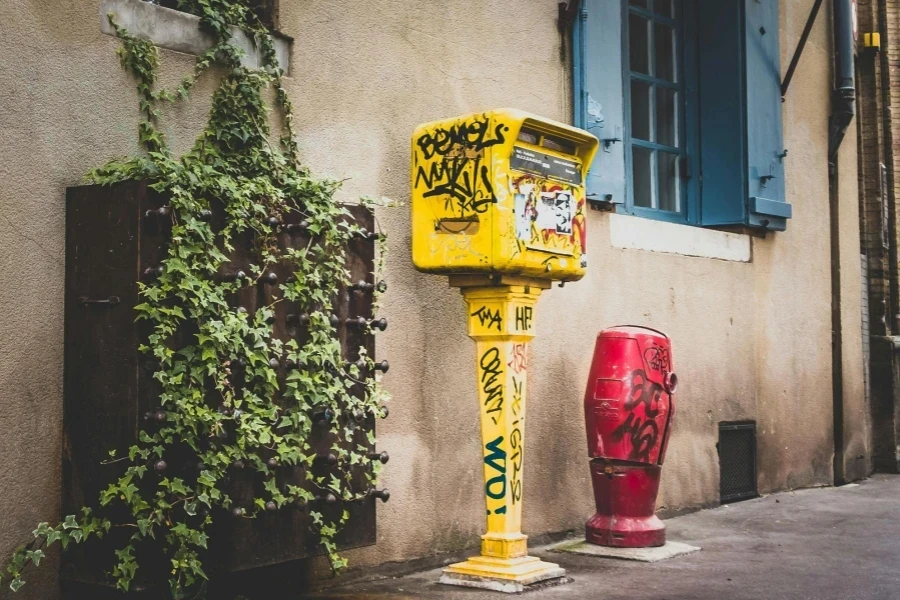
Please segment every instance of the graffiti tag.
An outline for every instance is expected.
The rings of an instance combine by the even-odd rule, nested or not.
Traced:
[[[632,372],[629,398],[624,405],[624,410],[629,411],[625,421],[613,431],[613,438],[617,441],[628,437],[632,448],[628,459],[639,461],[648,461],[652,449],[656,446],[659,435],[659,427],[655,420],[659,413],[659,404],[661,396],[665,393],[662,386],[648,379],[644,371],[639,369]],[[643,410],[643,417],[635,413],[640,406]]]
[[[512,473],[510,482],[512,502],[514,505],[521,500],[522,494],[522,481],[520,477],[520,472],[522,468],[523,456],[522,440],[523,434],[518,426],[519,422],[518,420],[513,424],[514,428],[510,436],[510,443],[511,449],[515,452],[509,457],[512,464]]]
[[[457,208],[462,216],[470,212],[483,213],[487,211],[489,205],[498,202],[490,181],[488,166],[481,163],[481,159],[457,158],[446,157],[438,162],[432,162],[427,169],[422,165],[417,167],[415,186],[418,187],[422,183],[429,190],[422,194],[424,198],[446,195],[450,198],[445,203],[445,209],[452,210],[452,201],[457,200]]]
[[[667,372],[671,370],[670,358],[668,349],[662,346],[652,345],[645,350],[644,354],[644,358],[647,364],[650,369],[662,373]]]
[[[491,346],[482,356],[479,363],[481,371],[480,379],[484,396],[484,405],[493,422],[497,423],[497,416],[490,413],[502,413],[503,401],[503,372],[499,349]]]
[[[470,315],[471,316],[477,317],[482,327],[486,326],[489,329],[496,326],[497,331],[502,331],[502,317],[499,310],[492,310],[483,306]]]
[[[506,452],[501,447],[504,440],[503,436],[500,436],[485,445],[485,450],[484,463],[499,473],[485,482],[485,494],[490,498],[496,500],[504,500],[506,495],[507,481],[506,471],[507,467],[506,463],[507,457]],[[505,514],[508,508],[504,505],[493,512],[496,514]]]
[[[513,376],[512,380],[513,390],[513,398],[511,408],[514,416],[518,416],[521,410],[521,404],[523,400],[523,382]]]
[[[504,134],[508,129],[507,125],[499,124],[490,132],[488,118],[482,117],[456,124],[447,129],[439,127],[425,133],[418,138],[416,142],[425,160],[429,160],[436,155],[445,156],[461,149],[469,149],[478,152],[486,148],[505,142]]]
[[[424,186],[423,198],[446,196],[445,210],[457,209],[461,216],[487,212],[489,205],[497,202],[490,176],[489,162],[484,159],[484,149],[505,142],[506,125],[499,124],[491,131],[488,117],[482,117],[454,124],[448,128],[438,127],[424,133],[415,141],[421,161],[416,167],[415,187]]]
[[[533,312],[533,308],[530,306],[516,306],[516,329],[527,331],[531,329],[531,323]]]
[[[527,370],[526,345],[523,343],[518,343],[513,345],[512,352],[512,358],[508,364],[508,365],[517,375]]]

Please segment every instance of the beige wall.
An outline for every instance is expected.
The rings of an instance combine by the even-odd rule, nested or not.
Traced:
[[[756,418],[759,430],[760,491],[829,484],[832,474],[830,270],[826,135],[830,74],[828,11],[814,30],[784,106],[787,191],[795,212],[786,232],[752,239],[752,262],[744,263],[611,248],[608,214],[588,213],[591,269],[584,281],[548,292],[537,305],[537,338],[532,345],[524,529],[529,535],[578,527],[592,510],[581,406],[594,335],[602,328],[625,322],[664,329],[674,340],[674,360],[681,379],[677,423],[664,470],[659,506],[670,509],[714,503],[718,499],[717,422]],[[61,397],[64,190],[92,167],[135,150],[136,104],[132,83],[117,64],[115,40],[99,33],[98,0],[25,0],[0,7],[0,289],[0,515],[0,555],[22,541],[38,520],[54,519],[58,505]],[[409,200],[409,136],[417,123],[498,106],[511,106],[570,123],[570,65],[561,59],[555,0],[416,2],[332,0],[282,1],[281,29],[295,39],[290,82],[303,157],[317,174],[346,178],[345,198],[366,194]],[[473,344],[465,335],[463,301],[442,277],[420,275],[411,268],[408,206],[377,213],[391,245],[384,312],[391,327],[378,337],[378,357],[392,361],[385,383],[394,395],[390,418],[381,424],[379,447],[392,453],[383,479],[393,498],[379,509],[379,545],[349,553],[352,565],[359,566],[455,550],[476,544],[484,522]],[[855,140],[852,126],[841,154],[841,228],[846,436],[851,457],[868,454],[862,387]],[[204,122],[213,76],[207,74],[190,102],[169,112],[166,129],[177,148],[186,148]],[[786,66],[809,10],[808,1],[788,0],[782,3],[782,56]],[[172,84],[191,68],[192,57],[163,51],[164,84]],[[49,568],[19,598],[52,598],[55,589]]]

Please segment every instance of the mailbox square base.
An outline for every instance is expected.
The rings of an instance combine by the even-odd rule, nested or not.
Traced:
[[[479,588],[510,593],[523,592],[529,585],[565,577],[566,571],[557,564],[545,562],[536,557],[501,558],[481,556],[477,556],[460,563],[453,564],[444,569],[439,583]]]

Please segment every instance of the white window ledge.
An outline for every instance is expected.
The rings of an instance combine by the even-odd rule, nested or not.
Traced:
[[[614,213],[609,213],[610,244],[616,248],[641,250],[739,262],[751,262],[751,240],[749,235],[719,231]]]
[[[128,30],[132,35],[149,40],[160,47],[184,53],[200,55],[214,45],[215,39],[213,35],[199,28],[199,17],[139,0],[103,0],[100,5],[100,26],[103,33],[110,35],[116,35],[108,20],[108,15],[112,14],[116,24]],[[233,28],[232,43],[244,50],[245,54],[241,63],[248,68],[260,68],[262,64],[262,57],[250,38],[241,30]],[[287,75],[290,71],[291,39],[276,33],[273,37],[277,57],[280,66]]]

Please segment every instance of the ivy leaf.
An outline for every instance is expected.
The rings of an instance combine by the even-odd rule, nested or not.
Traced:
[[[26,551],[26,558],[34,563],[35,566],[39,566],[41,561],[45,557],[45,553],[40,549],[32,551]]]
[[[139,492],[138,487],[132,483],[128,484],[128,485],[121,489],[122,496],[126,502],[131,503],[135,493]]]
[[[327,486],[336,493],[340,493],[341,489],[341,482],[333,472],[330,476],[331,480]]]
[[[204,486],[209,487],[215,487],[216,481],[213,477],[210,471],[203,470],[198,478],[198,483]]]

